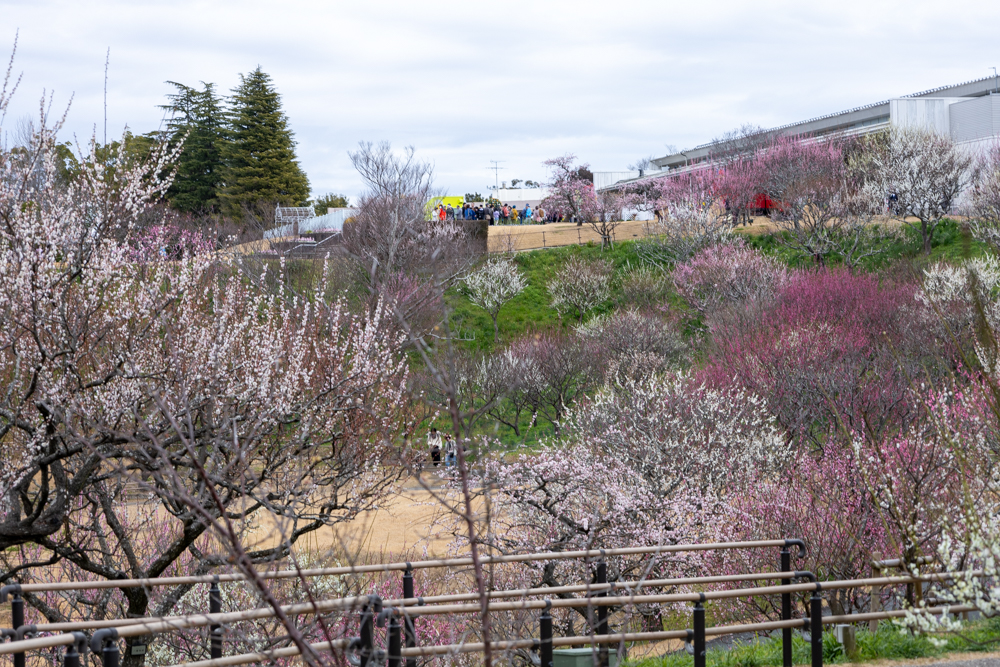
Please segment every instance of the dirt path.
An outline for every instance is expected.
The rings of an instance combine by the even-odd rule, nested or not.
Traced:
[[[403,481],[398,493],[394,495],[378,510],[364,513],[350,522],[327,528],[323,528],[298,540],[296,550],[318,556],[329,554],[344,554],[350,559],[365,559],[384,560],[383,556],[395,558],[402,554],[410,553],[412,558],[437,557],[445,554],[448,542],[444,539],[433,539],[431,535],[432,523],[443,512],[440,503],[413,478]],[[279,532],[273,519],[263,520],[253,533],[256,547],[265,547],[277,542]],[[434,487],[438,487],[440,481],[433,473],[424,477]]]

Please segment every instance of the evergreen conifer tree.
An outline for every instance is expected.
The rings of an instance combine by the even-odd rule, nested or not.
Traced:
[[[167,95],[170,103],[161,107],[172,114],[167,124],[171,142],[185,141],[183,150],[178,160],[176,178],[165,196],[174,208],[182,211],[196,213],[217,211],[219,207],[219,192],[222,186],[223,159],[222,154],[225,126],[225,117],[221,102],[214,89],[214,84],[203,82],[203,91],[175,82],[167,82],[177,89],[176,93]]]
[[[225,183],[220,196],[224,212],[233,216],[239,215],[244,206],[264,202],[295,206],[304,204],[308,198],[310,189],[307,177],[298,164],[294,150],[295,144],[287,119],[281,108],[281,102],[269,76],[259,68],[245,76],[241,75],[241,84],[234,89],[230,100],[228,140],[224,145]]]

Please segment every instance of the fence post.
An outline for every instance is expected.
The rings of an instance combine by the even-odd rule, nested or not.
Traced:
[[[793,662],[792,643],[792,628],[782,628],[782,643],[783,667],[792,667]],[[785,592],[781,594],[781,620],[786,621],[791,619],[791,593]],[[780,555],[780,572],[791,572],[791,554],[787,544],[781,548]],[[789,577],[781,580],[782,585],[786,586],[791,585],[792,581]]]
[[[388,624],[388,644],[387,649],[388,653],[387,662],[387,667],[400,667],[402,639],[401,634],[401,626],[399,618],[399,611],[396,609],[390,609],[388,615],[389,619]]]
[[[552,618],[550,613],[551,605],[551,600],[545,599],[545,606],[539,619],[540,637],[539,655],[540,657],[540,667],[553,667],[553,635]]]
[[[706,663],[706,658],[705,611],[703,603],[705,599],[704,593],[699,594],[700,599],[696,604],[693,611],[693,625],[694,635],[693,639],[694,657],[694,667],[705,667]]]
[[[823,638],[822,605],[821,584],[816,582],[816,588],[810,600],[810,630],[812,667],[823,667]]]
[[[360,642],[361,646],[359,651],[360,667],[368,667],[369,663],[374,651],[374,639],[373,614],[370,596],[362,608],[360,622]]]
[[[223,654],[222,645],[223,645],[222,628],[220,624],[212,624],[210,627],[210,656],[212,660],[221,658]],[[214,576],[209,592],[210,612],[211,614],[221,613],[221,592],[219,586],[219,576]]]
[[[382,610],[382,599],[377,595],[369,595],[362,608],[360,623],[360,667],[370,667],[373,661],[375,655],[374,638],[374,624],[375,618]]]
[[[881,586],[873,585],[871,593],[871,600],[870,609],[872,613],[877,613],[882,611],[881,606]],[[877,562],[872,562],[872,579],[881,576],[881,568]],[[878,619],[873,619],[869,621],[869,632],[876,633],[878,626]]]
[[[546,246],[545,232],[543,230],[542,232],[543,248],[547,247]]]
[[[118,634],[117,630],[112,628],[98,630],[94,633],[90,641],[91,650],[96,654],[100,653],[103,667],[119,667],[120,659],[120,652],[117,644]]]
[[[0,588],[0,602],[6,602],[7,596],[11,594],[11,612],[12,630],[16,633],[24,624],[24,603],[21,588],[19,584],[11,584]],[[13,655],[14,667],[25,667],[25,653],[17,653]]]
[[[597,627],[596,634],[601,635],[605,635],[609,634],[607,617],[609,612],[606,605],[599,605],[597,608]],[[603,558],[603,549],[602,552],[602,559],[597,564],[597,584],[607,584],[607,565]],[[599,667],[609,667],[609,660],[607,644],[601,644],[599,648]],[[603,589],[595,595],[598,597],[605,597],[608,593]]]
[[[406,648],[416,648],[415,627],[415,620],[406,613],[406,608],[404,605],[403,610],[403,618],[405,641]],[[413,569],[411,564],[407,561],[405,572],[403,578],[403,599],[410,599],[415,598],[413,573]],[[405,663],[405,667],[417,667],[417,661],[416,657],[408,657]]]
[[[80,667],[80,663],[81,653],[86,650],[87,638],[82,632],[73,632],[75,641],[67,647],[64,658],[64,667]]]

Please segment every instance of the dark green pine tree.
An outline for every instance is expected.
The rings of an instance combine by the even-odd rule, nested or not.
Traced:
[[[166,196],[174,208],[185,212],[198,213],[218,212],[219,206],[219,193],[222,187],[223,170],[222,151],[224,142],[225,116],[220,99],[211,83],[203,83],[203,89],[199,90],[171,81],[178,92],[166,95],[170,103],[161,107],[172,115],[166,126],[172,143],[184,139],[184,146],[178,160],[176,177]]]
[[[244,207],[260,203],[278,203],[289,206],[303,205],[309,199],[309,181],[297,162],[294,149],[295,143],[285,115],[282,111],[280,97],[274,88],[270,77],[258,68],[245,76],[241,75],[241,84],[234,89],[230,99],[228,140],[224,146],[225,182],[221,197],[224,212],[232,216],[239,216]]]

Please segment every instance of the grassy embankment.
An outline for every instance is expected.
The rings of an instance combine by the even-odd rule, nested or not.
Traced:
[[[500,339],[494,344],[492,321],[486,312],[474,305],[456,289],[449,290],[448,300],[452,310],[452,324],[463,340],[461,344],[467,351],[488,352],[524,335],[574,326],[579,321],[572,315],[562,317],[551,306],[547,285],[570,256],[578,255],[588,259],[602,259],[612,262],[615,272],[611,300],[587,315],[588,319],[630,305],[623,297],[620,281],[625,272],[644,268],[633,240],[615,243],[614,249],[602,250],[599,244],[574,245],[518,253],[514,259],[528,280],[525,291],[502,308],[499,319]],[[915,229],[904,227],[900,238],[885,242],[885,253],[863,264],[865,270],[890,272],[917,277],[922,267],[941,260],[954,261],[984,253],[984,248],[964,233],[958,223],[946,221],[935,231],[931,256],[923,255],[919,235]],[[814,266],[812,259],[788,248],[775,233],[760,233],[756,230],[750,233],[740,232],[748,244],[794,268],[810,268]],[[533,445],[552,434],[552,428],[544,423],[523,430],[519,439],[510,428],[486,419],[481,430],[507,445]],[[666,300],[660,307],[690,324],[688,334],[698,329],[696,313],[689,311],[676,293],[669,287]],[[840,262],[835,256],[829,264],[835,266]]]

